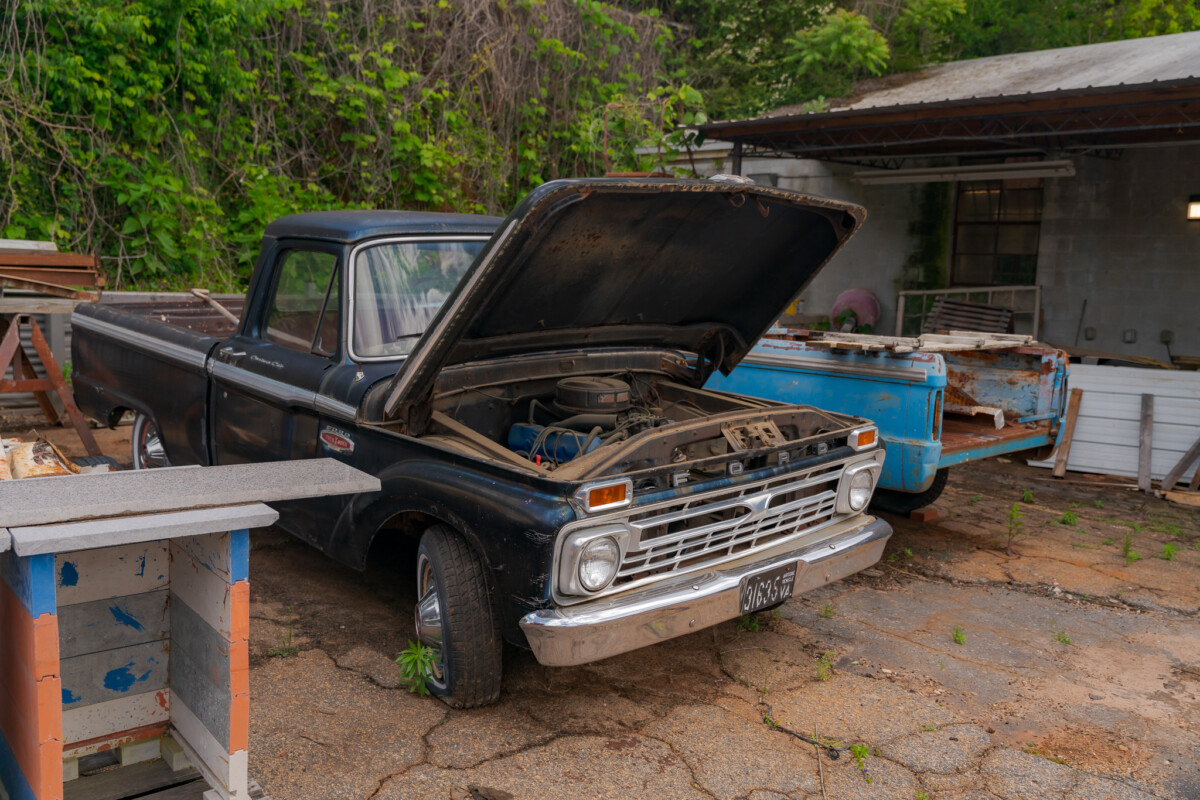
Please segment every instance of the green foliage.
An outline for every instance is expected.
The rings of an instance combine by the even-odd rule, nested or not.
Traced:
[[[850,752],[866,783],[871,784],[873,781],[866,767],[865,760],[870,754],[870,749],[867,745],[859,743],[850,746]]]
[[[827,650],[819,657],[815,670],[815,676],[818,681],[827,681],[832,677],[833,671],[833,663],[836,657],[836,652]]]
[[[1053,637],[1055,641],[1065,645],[1071,645],[1071,638],[1064,632],[1060,631],[1055,633]]]
[[[965,644],[966,638],[965,632],[960,626],[955,626],[952,632],[952,638],[955,643],[961,645]]]
[[[434,675],[437,652],[432,648],[426,646],[420,642],[414,642],[410,640],[407,647],[401,652],[395,661],[399,665],[400,679],[407,687],[410,692],[422,697],[429,696],[427,681]]]
[[[1022,492],[1021,501],[1025,503],[1031,503],[1034,499],[1034,494],[1032,489],[1027,489]]]
[[[322,209],[361,207],[504,212],[531,188],[553,177],[651,167],[661,159],[636,154],[641,146],[685,147],[699,142],[675,125],[705,122],[699,93],[662,67],[675,46],[673,30],[654,13],[635,13],[595,0],[521,0],[488,4],[486,14],[443,0],[377,6],[289,0],[30,0],[17,5],[0,33],[0,194],[0,235],[53,240],[66,249],[100,252],[112,287],[236,289],[248,277],[265,223],[284,214]]]
[[[736,621],[736,630],[740,632],[759,632],[760,628],[759,621],[756,614],[745,614],[738,617]]]
[[[1138,560],[1142,558],[1140,554],[1132,548],[1133,532],[1125,534],[1122,547],[1122,554],[1125,560],[1126,565],[1130,565]]]
[[[821,613],[823,618],[829,619],[833,618],[836,613],[834,606],[830,603],[826,603],[823,607]]]
[[[1170,561],[1174,559],[1177,550],[1177,546],[1171,542],[1163,545],[1162,549],[1159,555],[1160,558]]]
[[[1009,512],[1007,524],[1007,551],[1011,556],[1012,552],[1012,541],[1020,532],[1024,524],[1022,520],[1025,515],[1021,512],[1019,503],[1014,503]],[[1027,495],[1032,493],[1027,491]]]
[[[819,24],[800,30],[793,36],[783,40],[794,51],[784,59],[786,63],[794,64],[798,75],[808,77],[812,85],[823,94],[842,94],[850,89],[855,79],[865,74],[880,75],[886,67],[891,53],[887,39],[873,27],[870,20],[862,14],[845,9],[837,9],[819,19]]]
[[[1066,510],[1057,522],[1062,525],[1074,525],[1078,522],[1078,518],[1073,510]]]

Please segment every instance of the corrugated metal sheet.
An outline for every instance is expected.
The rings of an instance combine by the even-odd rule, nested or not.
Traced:
[[[996,98],[1107,87],[1128,86],[1200,77],[1200,31],[952,62],[881,79],[882,88],[832,103],[834,111],[889,107],[983,98]]]
[[[1127,367],[1072,365],[1069,380],[1070,387],[1083,389],[1079,415],[1067,467],[1071,471],[1137,477],[1139,455],[1139,434],[1142,394],[1154,394],[1151,474],[1154,480],[1161,480],[1200,436],[1200,372],[1156,370]],[[1053,461],[1028,462],[1033,466],[1052,467]],[[1196,471],[1193,467],[1184,474],[1187,479]]]

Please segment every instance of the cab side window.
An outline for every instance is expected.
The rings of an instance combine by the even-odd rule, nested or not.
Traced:
[[[266,340],[289,349],[329,357],[336,356],[340,324],[340,293],[336,255],[325,252],[292,249],[282,252],[277,266],[275,284],[263,334]]]

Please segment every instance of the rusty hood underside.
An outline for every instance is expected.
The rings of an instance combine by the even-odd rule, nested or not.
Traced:
[[[489,358],[537,352],[619,346],[663,347],[696,353],[700,381],[712,370],[730,371],[783,310],[862,223],[866,212],[857,205],[772,188],[719,182],[652,179],[577,179],[550,182],[531,192],[502,225],[459,284],[389,388],[384,414],[396,419],[427,398],[437,374],[446,366]]]

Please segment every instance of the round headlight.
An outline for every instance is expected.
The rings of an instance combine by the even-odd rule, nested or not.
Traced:
[[[594,592],[602,590],[609,585],[616,575],[619,563],[620,551],[617,543],[612,537],[602,536],[587,543],[580,552],[578,572],[580,584],[588,591]]]
[[[874,486],[874,475],[872,470],[863,469],[851,475],[847,495],[847,503],[853,511],[860,511],[864,509],[870,500]]]

